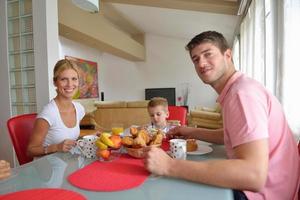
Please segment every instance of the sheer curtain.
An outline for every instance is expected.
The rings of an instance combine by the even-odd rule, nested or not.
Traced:
[[[300,0],[252,0],[247,14],[242,21],[240,29],[240,70],[249,76],[254,78],[266,86],[281,102],[290,126],[296,138],[300,138],[300,88],[300,65],[297,58],[300,47],[300,26],[298,25],[300,20]]]
[[[298,58],[299,54],[300,42],[300,28],[299,24],[300,18],[300,0],[285,0],[281,1],[278,1],[278,15],[280,18],[278,21],[278,44],[279,42],[278,51],[278,64],[279,62],[277,73],[277,95],[282,104],[286,114],[287,118],[292,129],[297,138],[299,138],[300,132],[300,88],[299,90],[300,82],[300,64]]]
[[[240,43],[239,36],[235,36],[235,38],[233,44],[232,51],[233,61],[236,68],[236,69],[240,71],[241,70],[240,63]]]
[[[241,54],[240,63],[240,70],[263,84],[265,84],[265,58],[264,53],[265,39],[264,35],[265,31],[264,10],[264,1],[260,0],[253,0],[248,10],[248,12],[241,24],[240,35]]]

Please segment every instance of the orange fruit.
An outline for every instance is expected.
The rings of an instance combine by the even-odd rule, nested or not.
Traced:
[[[114,148],[120,148],[122,143],[122,140],[120,135],[112,135],[110,138],[110,139],[113,143],[114,144]]]
[[[110,156],[110,151],[106,149],[104,150],[98,149],[97,151],[97,155],[100,159],[100,157],[104,159],[104,160],[108,160]]]

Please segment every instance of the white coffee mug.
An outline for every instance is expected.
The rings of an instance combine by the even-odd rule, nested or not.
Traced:
[[[77,146],[81,151],[83,155],[87,158],[95,158],[96,156],[96,152],[97,148],[95,144],[95,143],[98,138],[98,136],[94,135],[88,135],[86,136],[85,136],[81,139],[77,140]]]
[[[187,153],[186,146],[186,140],[182,139],[172,139],[168,142],[170,142],[170,153],[172,158],[185,160],[186,158]]]

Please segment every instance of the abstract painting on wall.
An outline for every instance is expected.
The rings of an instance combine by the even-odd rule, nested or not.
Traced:
[[[97,62],[90,61],[82,59],[69,56],[65,56],[65,58],[73,61],[77,64],[79,73],[79,89],[73,98],[76,99],[94,98],[98,98],[99,96],[98,83],[98,79]]]

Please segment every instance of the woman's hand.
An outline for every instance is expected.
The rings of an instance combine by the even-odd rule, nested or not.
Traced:
[[[60,152],[67,152],[71,150],[76,144],[76,141],[75,140],[67,139],[57,145],[57,151]]]
[[[9,162],[8,162],[4,160],[0,160],[0,180],[4,179],[10,176],[11,174],[11,170]]]

